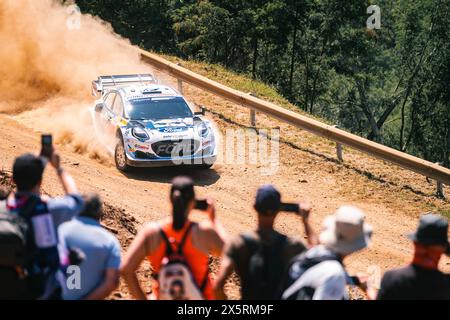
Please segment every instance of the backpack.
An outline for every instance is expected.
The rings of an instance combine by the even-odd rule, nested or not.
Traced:
[[[285,278],[283,282],[282,288],[284,288],[282,291],[281,298],[284,300],[310,300],[314,297],[315,288],[305,287],[300,287],[296,286],[297,282],[307,270],[325,261],[337,261],[340,263],[342,263],[340,258],[336,255],[332,253],[316,257],[311,258],[307,256],[307,251],[301,254],[300,254],[293,258],[290,264]]]
[[[254,300],[270,300],[277,299],[278,295],[281,277],[284,271],[285,267],[281,257],[282,248],[284,247],[287,241],[287,237],[284,235],[277,235],[276,239],[269,245],[263,243],[250,235],[243,234],[241,236],[250,252],[250,256],[247,273],[247,279],[240,279],[243,283],[242,288],[244,298]]]
[[[29,250],[34,246],[29,242],[31,229],[26,221],[31,215],[37,200],[33,198],[20,211],[18,215],[10,212],[7,208],[6,201],[0,201],[0,284],[0,299],[30,299],[34,296],[29,287],[29,278],[27,274],[26,266],[32,261],[34,254],[33,250]]]
[[[160,233],[166,244],[166,255],[163,260],[161,266],[157,279],[159,284],[159,300],[203,300],[204,297],[202,292],[206,286],[208,278],[208,270],[201,285],[199,287],[195,280],[190,267],[187,263],[183,253],[183,247],[192,228],[195,223],[191,223],[185,232],[175,252],[171,243],[164,231],[160,228]]]

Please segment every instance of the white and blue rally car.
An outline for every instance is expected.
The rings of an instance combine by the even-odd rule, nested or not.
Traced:
[[[101,76],[92,83],[93,95],[97,97],[93,114],[96,127],[105,134],[115,137],[114,155],[117,168],[122,171],[126,171],[131,167],[155,167],[179,165],[197,166],[207,168],[211,167],[217,158],[217,152],[214,131],[211,123],[201,117],[205,112],[195,112],[180,93],[172,88],[159,84],[151,74],[138,74],[134,75]]]

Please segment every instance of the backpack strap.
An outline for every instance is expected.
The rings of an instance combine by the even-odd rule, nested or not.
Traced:
[[[182,237],[177,249],[177,254],[178,254],[182,255],[182,251],[183,247],[192,228],[195,223],[190,222],[185,232]],[[173,254],[174,252],[172,245],[167,235],[161,227],[160,228],[160,234],[163,240],[166,244],[166,254],[169,255]]]
[[[19,210],[19,215],[25,219],[28,220],[30,219],[35,207],[38,203],[40,200],[39,198],[35,196],[31,196],[26,203],[24,207]]]
[[[178,254],[182,255],[182,250],[187,240],[189,234],[193,227],[195,223],[191,222],[190,222],[179,244],[178,249]]]
[[[201,284],[200,285],[199,289],[200,289],[203,294],[206,287],[208,281],[209,275],[209,267],[207,267],[205,274],[205,275]]]
[[[252,235],[248,234],[241,234],[241,238],[242,238],[245,244],[250,250],[250,251],[254,251],[258,249],[258,248],[262,248],[265,246],[264,245],[261,240],[258,244],[258,242]],[[269,250],[276,252],[279,252],[287,242],[287,236],[282,234],[277,234],[277,236],[272,244],[268,246]]]
[[[163,230],[164,229],[160,228],[160,234],[163,240],[166,244],[166,255],[170,255],[173,254],[172,244],[171,243],[166,234]]]

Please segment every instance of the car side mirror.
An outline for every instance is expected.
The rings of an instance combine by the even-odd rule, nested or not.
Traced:
[[[95,105],[95,112],[100,112],[102,111],[104,107],[104,103],[99,103]]]
[[[205,109],[202,105],[200,108],[200,111],[194,112],[194,116],[195,115],[199,116],[200,115],[204,116],[205,114]]]

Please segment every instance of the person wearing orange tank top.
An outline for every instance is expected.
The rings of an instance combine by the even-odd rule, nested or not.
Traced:
[[[191,272],[194,280],[204,299],[216,299],[208,269],[209,254],[220,257],[227,237],[222,225],[216,220],[214,202],[210,199],[206,199],[207,205],[206,210],[208,221],[197,223],[190,220],[189,215],[196,205],[194,182],[189,177],[176,177],[172,182],[170,197],[172,208],[172,214],[170,218],[146,225],[138,234],[131,245],[121,267],[121,273],[128,286],[133,297],[140,300],[150,299],[159,299],[160,295],[159,283],[157,278],[164,260],[167,255],[169,242],[173,251],[177,250],[181,247],[181,253]],[[141,263],[146,257],[150,263],[155,277],[152,283],[152,293],[150,297],[146,296],[136,276],[136,271]]]

